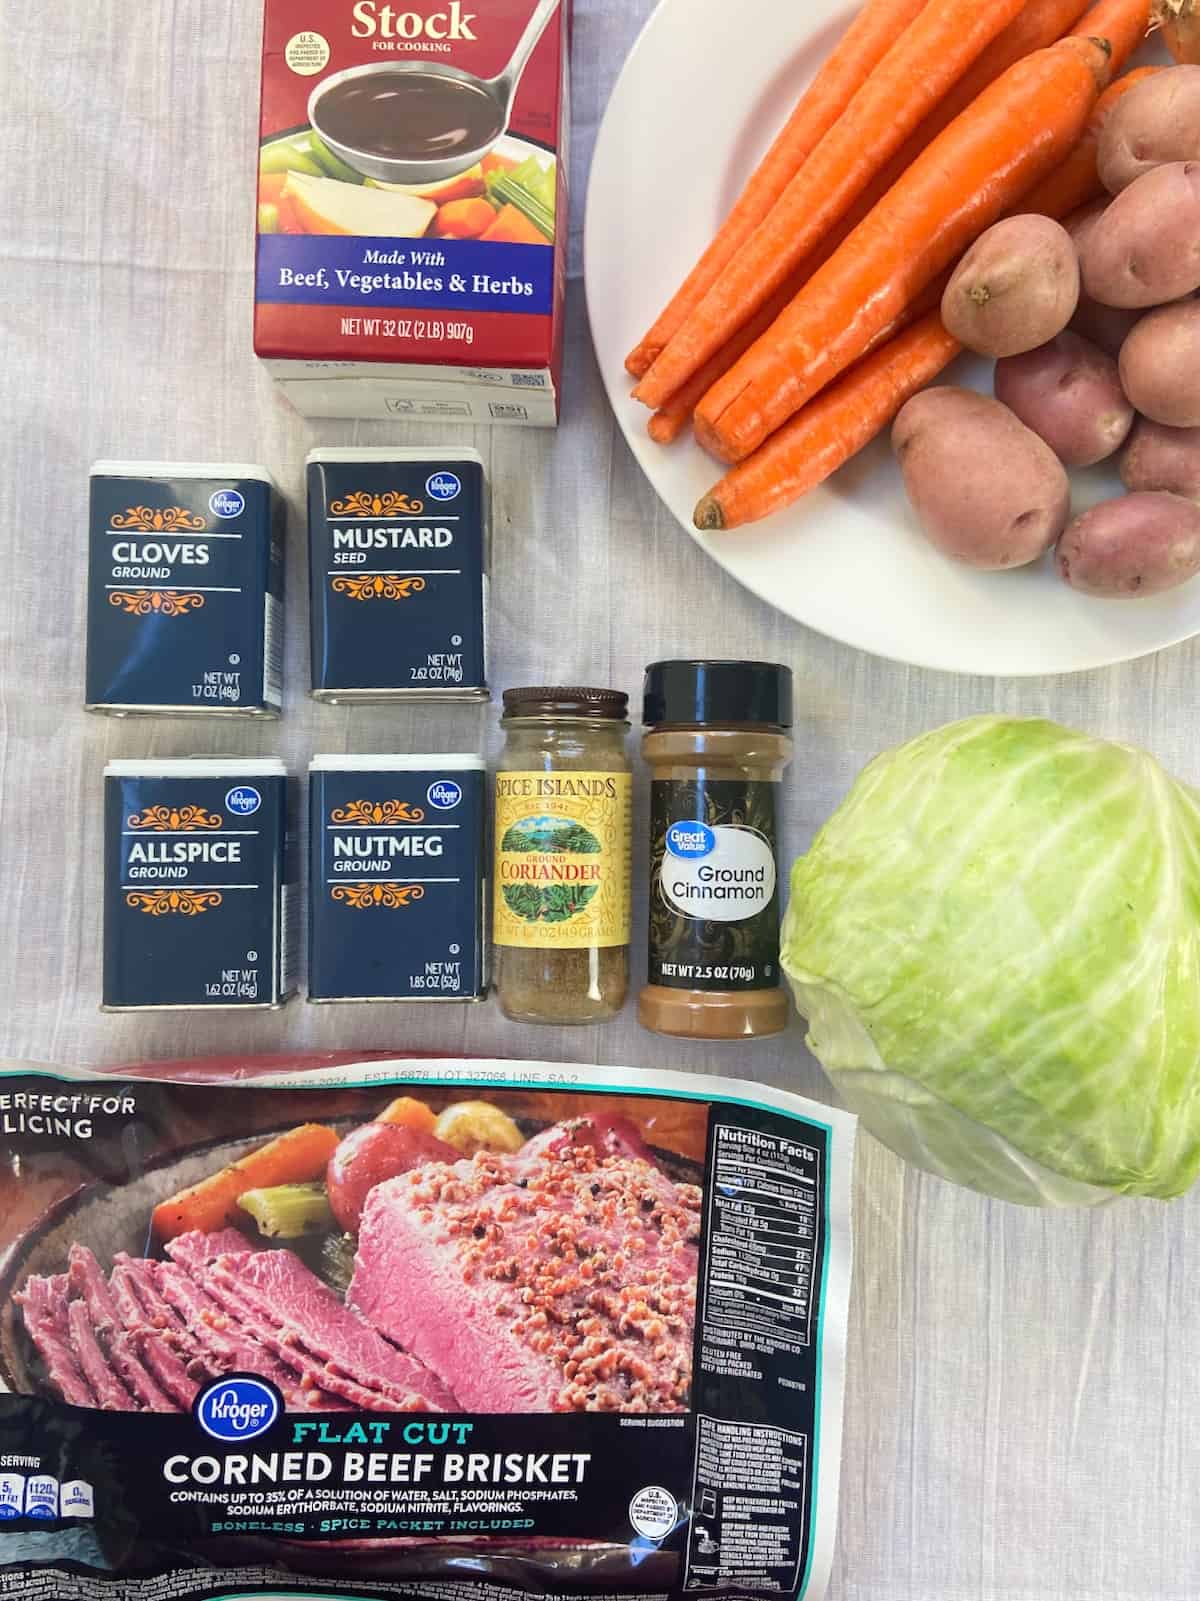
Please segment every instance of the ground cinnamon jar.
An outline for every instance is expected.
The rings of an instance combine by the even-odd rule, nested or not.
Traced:
[[[631,766],[626,749],[628,695],[610,689],[539,687],[506,690],[502,723],[508,738],[495,776],[494,901],[495,989],[503,1012],[515,1021],[570,1024],[602,1021],[619,1013],[627,994],[630,938]]]
[[[773,664],[737,661],[676,661],[655,663],[645,673],[643,752],[652,772],[648,981],[639,998],[638,1019],[648,1029],[671,1036],[732,1041],[779,1034],[788,1024],[789,1002],[779,969],[779,901],[776,859],[776,799],[783,772],[791,757],[792,680],[789,668]]]

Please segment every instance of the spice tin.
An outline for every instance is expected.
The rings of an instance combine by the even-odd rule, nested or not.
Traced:
[[[488,494],[482,457],[469,447],[440,453],[429,448],[329,448],[312,451],[307,458],[312,686],[314,699],[332,702],[388,701],[401,698],[474,701],[487,699],[486,637]]]
[[[86,708],[111,715],[213,714],[275,717],[280,711],[285,511],[269,473],[257,466],[98,461],[91,470]]]
[[[294,992],[297,876],[294,837],[290,825],[292,791],[284,767],[276,760],[187,759],[150,761],[114,761],[105,768],[105,885],[103,1010],[219,1008],[255,1009],[279,1007]]]
[[[486,902],[484,764],[477,756],[315,756],[310,773],[309,1000],[318,1003],[342,1001],[479,1001],[487,991],[484,919]]]

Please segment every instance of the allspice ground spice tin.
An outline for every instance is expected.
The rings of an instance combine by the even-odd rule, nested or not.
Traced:
[[[296,990],[297,870],[291,787],[282,763],[276,760],[181,759],[111,762],[105,769],[105,876],[103,1010],[206,1008],[278,1008]]]
[[[315,450],[307,457],[312,693],[315,700],[331,702],[367,702],[412,699],[477,701],[487,699],[486,621],[489,527],[487,482],[481,455],[472,449],[334,447]]]
[[[105,461],[93,465],[90,481],[88,618],[85,704],[88,710],[119,716],[208,714],[275,717],[281,706],[282,641],[285,510],[269,473],[259,466]]]
[[[315,756],[310,769],[309,998],[318,1003],[345,1001],[479,1001],[487,994],[484,910],[486,903],[484,761],[473,755],[342,756]]]

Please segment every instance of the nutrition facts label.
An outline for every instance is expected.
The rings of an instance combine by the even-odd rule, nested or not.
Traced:
[[[693,1497],[693,1521],[687,1556],[685,1589],[706,1589],[745,1585],[754,1589],[795,1590],[800,1580],[808,1444],[804,1435],[769,1426],[722,1421],[703,1416],[698,1419],[698,1441]]]
[[[813,1323],[812,1284],[821,1184],[821,1156],[817,1149],[780,1136],[732,1126],[719,1126],[715,1131],[709,1209],[708,1269],[703,1312],[706,1327],[736,1331],[761,1349],[762,1344],[784,1350],[810,1344]]]

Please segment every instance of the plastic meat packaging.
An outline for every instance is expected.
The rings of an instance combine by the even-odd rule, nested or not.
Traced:
[[[818,1598],[826,1589],[836,1511],[850,1249],[852,1118],[778,1091],[726,1078],[501,1062],[296,1059],[186,1064],[186,1083],[162,1065],[102,1075],[10,1066],[0,1081],[0,1370],[0,1595],[40,1601],[156,1601],[277,1596],[503,1601],[524,1593],[683,1597],[727,1593]]]

